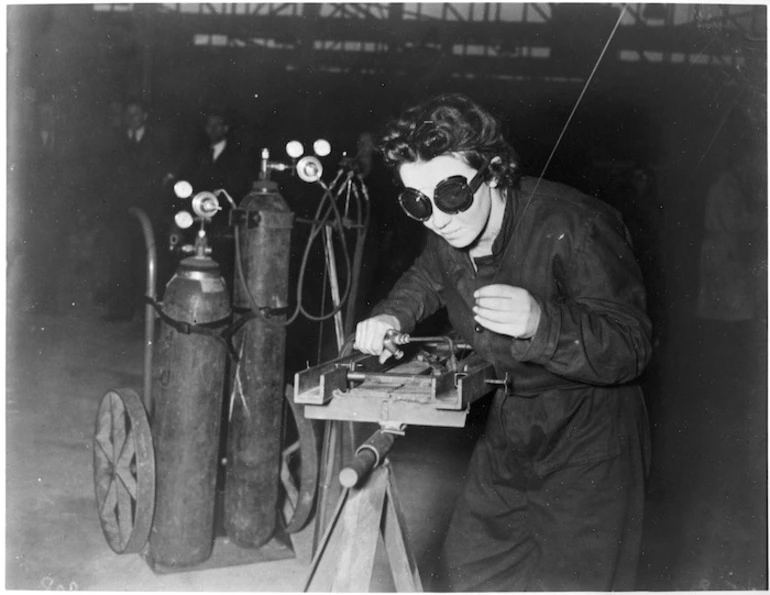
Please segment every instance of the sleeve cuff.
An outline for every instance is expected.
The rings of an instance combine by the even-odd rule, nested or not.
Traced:
[[[387,314],[393,316],[399,321],[400,327],[399,331],[406,332],[411,332],[414,328],[416,323],[412,317],[397,308],[385,306],[381,308],[379,304],[370,312],[369,317],[373,317],[380,314]]]
[[[512,338],[511,343],[511,353],[514,360],[536,363],[544,363],[550,360],[554,354],[557,346],[561,327],[561,309],[549,303],[543,304],[541,301],[541,317],[535,335],[530,339],[520,339]]]

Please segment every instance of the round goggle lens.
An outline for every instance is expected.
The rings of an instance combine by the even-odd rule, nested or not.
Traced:
[[[465,179],[461,176],[454,176],[441,182],[436,188],[434,196],[437,205],[442,211],[453,214],[467,210],[473,202],[473,194],[470,190]]]
[[[419,221],[428,221],[432,212],[432,207],[429,199],[421,193],[415,189],[407,188],[399,195],[399,201],[404,211],[411,217]]]
[[[438,208],[445,213],[452,214],[463,212],[470,208],[474,200],[474,195],[483,181],[483,174],[490,162],[488,157],[469,183],[462,175],[451,176],[438,183],[434,191],[434,200]],[[399,202],[403,210],[412,218],[422,222],[428,221],[432,213],[432,207],[431,200],[419,190],[412,188],[406,188],[399,196]]]

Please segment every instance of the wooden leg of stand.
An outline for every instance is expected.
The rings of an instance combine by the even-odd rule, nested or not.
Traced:
[[[346,490],[347,497],[344,501],[341,497],[337,513],[330,524],[311,566],[310,575],[306,582],[305,591],[316,592],[367,592],[370,587],[376,549],[380,533],[380,525],[387,489],[387,482],[380,476],[376,476],[376,469],[369,483],[361,490]]]
[[[384,512],[385,516],[383,523],[383,533],[384,543],[388,559],[390,563],[395,586],[397,592],[422,592],[423,589],[415,558],[407,542],[404,531],[405,523],[403,514],[400,507],[398,495],[393,474],[389,473],[388,478],[386,508]]]
[[[370,588],[376,551],[380,533],[380,524],[387,490],[386,481],[374,481],[369,489],[357,490],[348,501],[343,519],[342,532],[342,546],[337,555],[338,561],[338,568],[332,587],[332,592],[368,592]]]
[[[306,582],[305,591],[332,592],[365,592],[370,590],[378,541],[382,538],[397,591],[408,592],[422,591],[422,585],[414,558],[409,549],[404,532],[404,523],[388,461],[375,469],[368,481],[362,488],[344,491],[339,504],[311,566],[311,572]]]
[[[357,446],[355,439],[354,423],[334,420],[325,422],[323,447],[320,461],[321,469],[312,544],[312,553],[315,554],[320,539],[328,527],[333,504],[337,502],[342,491],[342,487],[339,483],[338,476],[342,468],[351,461]]]
[[[330,591],[333,583],[334,574],[337,570],[337,565],[335,559],[335,554],[341,546],[340,539],[340,533],[337,529],[343,509],[349,495],[350,489],[345,489],[341,495],[334,514],[317,549],[313,555],[311,563],[311,570],[306,580],[304,588],[305,592],[311,591],[318,592]]]

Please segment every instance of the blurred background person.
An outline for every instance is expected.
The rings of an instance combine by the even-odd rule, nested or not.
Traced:
[[[717,366],[728,364],[736,375],[743,367],[745,358],[729,357],[728,353],[746,353],[737,347],[745,345],[752,351],[752,338],[758,334],[755,326],[760,314],[760,291],[763,257],[760,248],[767,216],[765,191],[757,174],[761,169],[753,157],[757,153],[739,132],[738,139],[724,154],[724,166],[716,175],[707,192],[704,220],[704,233],[700,249],[699,281],[695,312],[703,334],[702,346],[706,360]]]
[[[231,117],[227,110],[218,107],[208,109],[204,115],[203,130],[205,137],[203,143],[195,147],[169,177],[169,181],[185,180],[192,185],[194,193],[224,189],[237,205],[250,189],[256,171],[249,167],[247,156],[240,143],[233,138],[231,127]],[[232,287],[234,249],[233,234],[228,221],[230,207],[227,200],[220,196],[219,201],[222,209],[213,219],[209,234],[209,239],[215,260],[220,264],[228,286]],[[178,201],[177,206],[190,206]]]
[[[103,300],[104,318],[110,320],[129,320],[140,310],[145,292],[146,247],[139,223],[129,212],[130,207],[139,208],[147,214],[157,237],[163,237],[158,232],[163,230],[169,202],[167,191],[164,187],[164,175],[168,170],[169,154],[167,136],[158,123],[150,121],[148,108],[141,100],[132,98],[126,102],[124,110],[124,125],[118,132],[106,160],[102,209],[103,221],[103,241],[109,246],[110,258],[109,278]],[[165,251],[160,249],[158,281],[165,280]]]

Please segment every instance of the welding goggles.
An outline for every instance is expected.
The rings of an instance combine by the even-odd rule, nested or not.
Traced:
[[[489,157],[469,182],[463,175],[457,175],[451,176],[439,182],[435,188],[433,201],[440,210],[448,214],[455,214],[466,211],[473,203],[475,193],[483,181],[483,176],[490,162]],[[406,187],[400,194],[398,198],[400,206],[409,217],[422,222],[427,221],[431,216],[433,209],[430,198],[422,192],[414,188]]]

